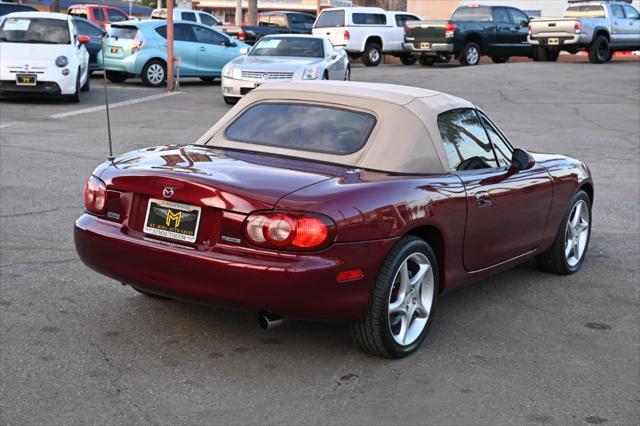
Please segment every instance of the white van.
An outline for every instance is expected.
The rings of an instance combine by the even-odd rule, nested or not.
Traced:
[[[352,59],[362,58],[362,62],[367,66],[376,66],[381,63],[383,54],[391,54],[401,58],[402,62],[408,65],[415,63],[415,59],[403,49],[404,35],[404,26],[407,21],[413,21],[422,20],[419,16],[406,12],[386,11],[382,8],[372,7],[350,7],[346,8],[328,8],[323,10],[315,21],[312,32],[315,35],[323,35],[328,36],[335,47],[345,49]]]
[[[197,10],[185,9],[181,9],[173,8],[173,19],[178,20],[194,22],[213,27],[223,25],[223,23],[217,18],[209,13]],[[167,8],[161,8],[159,9],[154,9],[150,15],[150,19],[166,19],[167,15]]]

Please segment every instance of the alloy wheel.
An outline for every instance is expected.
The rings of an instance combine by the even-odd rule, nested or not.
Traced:
[[[466,54],[467,62],[468,63],[472,65],[476,64],[478,62],[479,58],[479,54],[478,50],[474,47],[473,46],[468,49]]]
[[[150,82],[155,85],[159,84],[163,81],[165,72],[163,68],[160,64],[151,64],[147,70],[147,77]]]
[[[565,257],[569,266],[574,267],[580,262],[585,252],[586,247],[589,235],[590,223],[590,213],[587,205],[584,200],[579,200],[574,206],[569,217],[565,233]]]
[[[369,52],[369,58],[372,63],[377,63],[380,59],[380,52],[376,49],[371,49]]]
[[[434,298],[434,278],[433,269],[427,256],[422,253],[413,253],[404,260],[395,275],[392,288],[389,295],[388,306],[388,322],[393,339],[399,344],[405,346],[410,345],[418,339],[427,325]]]

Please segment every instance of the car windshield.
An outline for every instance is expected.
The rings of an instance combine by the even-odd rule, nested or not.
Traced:
[[[486,22],[491,21],[491,9],[488,7],[468,6],[464,6],[457,9],[452,15],[451,20],[464,21],[475,21]]]
[[[110,37],[118,39],[132,40],[135,39],[138,33],[138,28],[133,26],[112,26],[109,33]]]
[[[58,44],[70,44],[70,32],[67,20],[43,18],[37,18],[17,17],[15,18],[6,18],[0,27],[0,41],[12,43]]]
[[[306,37],[284,37],[280,38],[267,38],[263,39],[257,43],[250,53],[251,56],[276,56],[299,57],[313,57],[320,58],[324,57],[323,41],[322,39]]]
[[[315,17],[309,15],[299,14],[289,14],[288,17],[290,27],[300,28],[302,29],[311,30],[315,21]]]
[[[367,141],[376,123],[375,117],[368,113],[329,106],[291,103],[270,103],[266,102],[249,107],[226,129],[225,136],[228,140],[295,150],[317,152],[339,155],[351,154],[361,149]]]
[[[604,9],[601,5],[587,5],[583,6],[572,6],[567,9],[565,13],[564,17],[571,18],[605,18],[605,14]]]

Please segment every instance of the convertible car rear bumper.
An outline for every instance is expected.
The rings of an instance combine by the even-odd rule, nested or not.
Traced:
[[[395,243],[395,239],[335,244],[323,252],[306,254],[284,253],[219,244],[205,252],[176,245],[163,243],[149,238],[142,239],[129,236],[122,232],[119,225],[85,214],[76,221],[74,234],[76,248],[81,259],[89,267],[116,280],[153,293],[190,301],[256,311],[267,311],[289,317],[326,320],[353,320],[362,316],[368,303],[369,291],[384,257]],[[337,273],[361,268],[364,277],[356,281],[337,283]]]

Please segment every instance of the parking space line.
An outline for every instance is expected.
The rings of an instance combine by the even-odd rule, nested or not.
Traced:
[[[13,124],[17,124],[14,122],[7,122],[9,123],[0,124],[0,129],[7,128],[13,125]]]
[[[113,103],[108,106],[112,109],[146,102],[166,97],[180,94],[182,92],[167,92],[165,93],[157,94],[119,102]],[[100,105],[96,106],[62,113],[53,114],[48,117],[51,119],[58,119],[105,110],[105,105]]]

